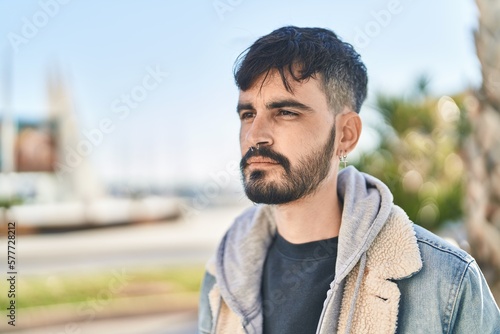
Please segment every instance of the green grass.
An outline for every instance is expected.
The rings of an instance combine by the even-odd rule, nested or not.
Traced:
[[[29,307],[69,303],[86,302],[98,299],[107,299],[111,300],[119,298],[186,292],[195,293],[199,290],[204,271],[204,266],[191,267],[127,269],[94,273],[85,273],[43,276],[22,277],[22,273],[17,277],[16,304],[17,309]],[[0,291],[0,304],[2,308],[10,302],[6,291]],[[1,285],[7,289],[7,285]]]

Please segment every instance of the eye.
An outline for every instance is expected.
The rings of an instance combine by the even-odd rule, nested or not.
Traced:
[[[242,112],[240,115],[240,119],[243,120],[247,120],[255,117],[255,113],[253,112]]]
[[[285,110],[279,110],[278,113],[279,116],[283,116],[287,118],[293,118],[297,116],[299,114],[291,111]]]

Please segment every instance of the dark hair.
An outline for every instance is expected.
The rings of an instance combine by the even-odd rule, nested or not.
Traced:
[[[302,81],[314,77],[318,74],[330,106],[335,113],[340,112],[346,105],[358,113],[367,93],[367,75],[366,68],[359,55],[350,44],[340,40],[333,31],[321,28],[301,28],[293,26],[286,26],[278,29],[260,38],[237,58],[234,69],[234,76],[238,88],[243,91],[249,89],[262,74],[265,79],[271,70],[277,70],[287,91],[293,92],[287,78],[287,73],[296,81]]]

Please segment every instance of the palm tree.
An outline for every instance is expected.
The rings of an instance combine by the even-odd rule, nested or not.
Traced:
[[[460,139],[457,129],[463,123],[462,96],[434,98],[427,93],[427,79],[423,76],[417,83],[415,92],[405,97],[378,94],[373,107],[379,112],[386,122],[379,123],[375,129],[380,139],[378,146],[375,150],[363,153],[354,165],[360,169],[384,181],[389,187],[394,195],[395,203],[402,207],[413,221],[431,230],[438,230],[445,222],[456,221],[462,219],[463,183],[463,163],[459,155]]]
[[[472,252],[482,269],[495,296],[497,302],[500,302],[500,2],[493,0],[476,0],[480,14],[478,29],[475,33],[477,55],[481,65],[483,81],[480,89],[472,93],[465,101],[468,116],[471,130],[464,142],[463,150],[467,173],[465,206],[466,212],[466,225]]]

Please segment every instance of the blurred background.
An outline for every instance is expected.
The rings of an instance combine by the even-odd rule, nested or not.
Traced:
[[[434,1],[391,0],[361,1],[266,1],[225,0],[157,1],[0,0],[0,181],[1,267],[7,275],[7,222],[16,222],[17,317],[16,328],[0,322],[0,331],[18,333],[196,333],[197,298],[204,267],[233,218],[251,203],[244,197],[239,174],[238,118],[235,109],[238,93],[231,76],[234,59],[257,38],[285,25],[329,27],[358,50],[369,71],[369,96],[361,112],[364,126],[361,142],[348,162],[386,182],[395,194],[395,202],[406,210],[411,219],[475,255],[498,301],[500,297],[500,23],[500,4],[488,0]],[[10,303],[2,284],[1,308]]]

